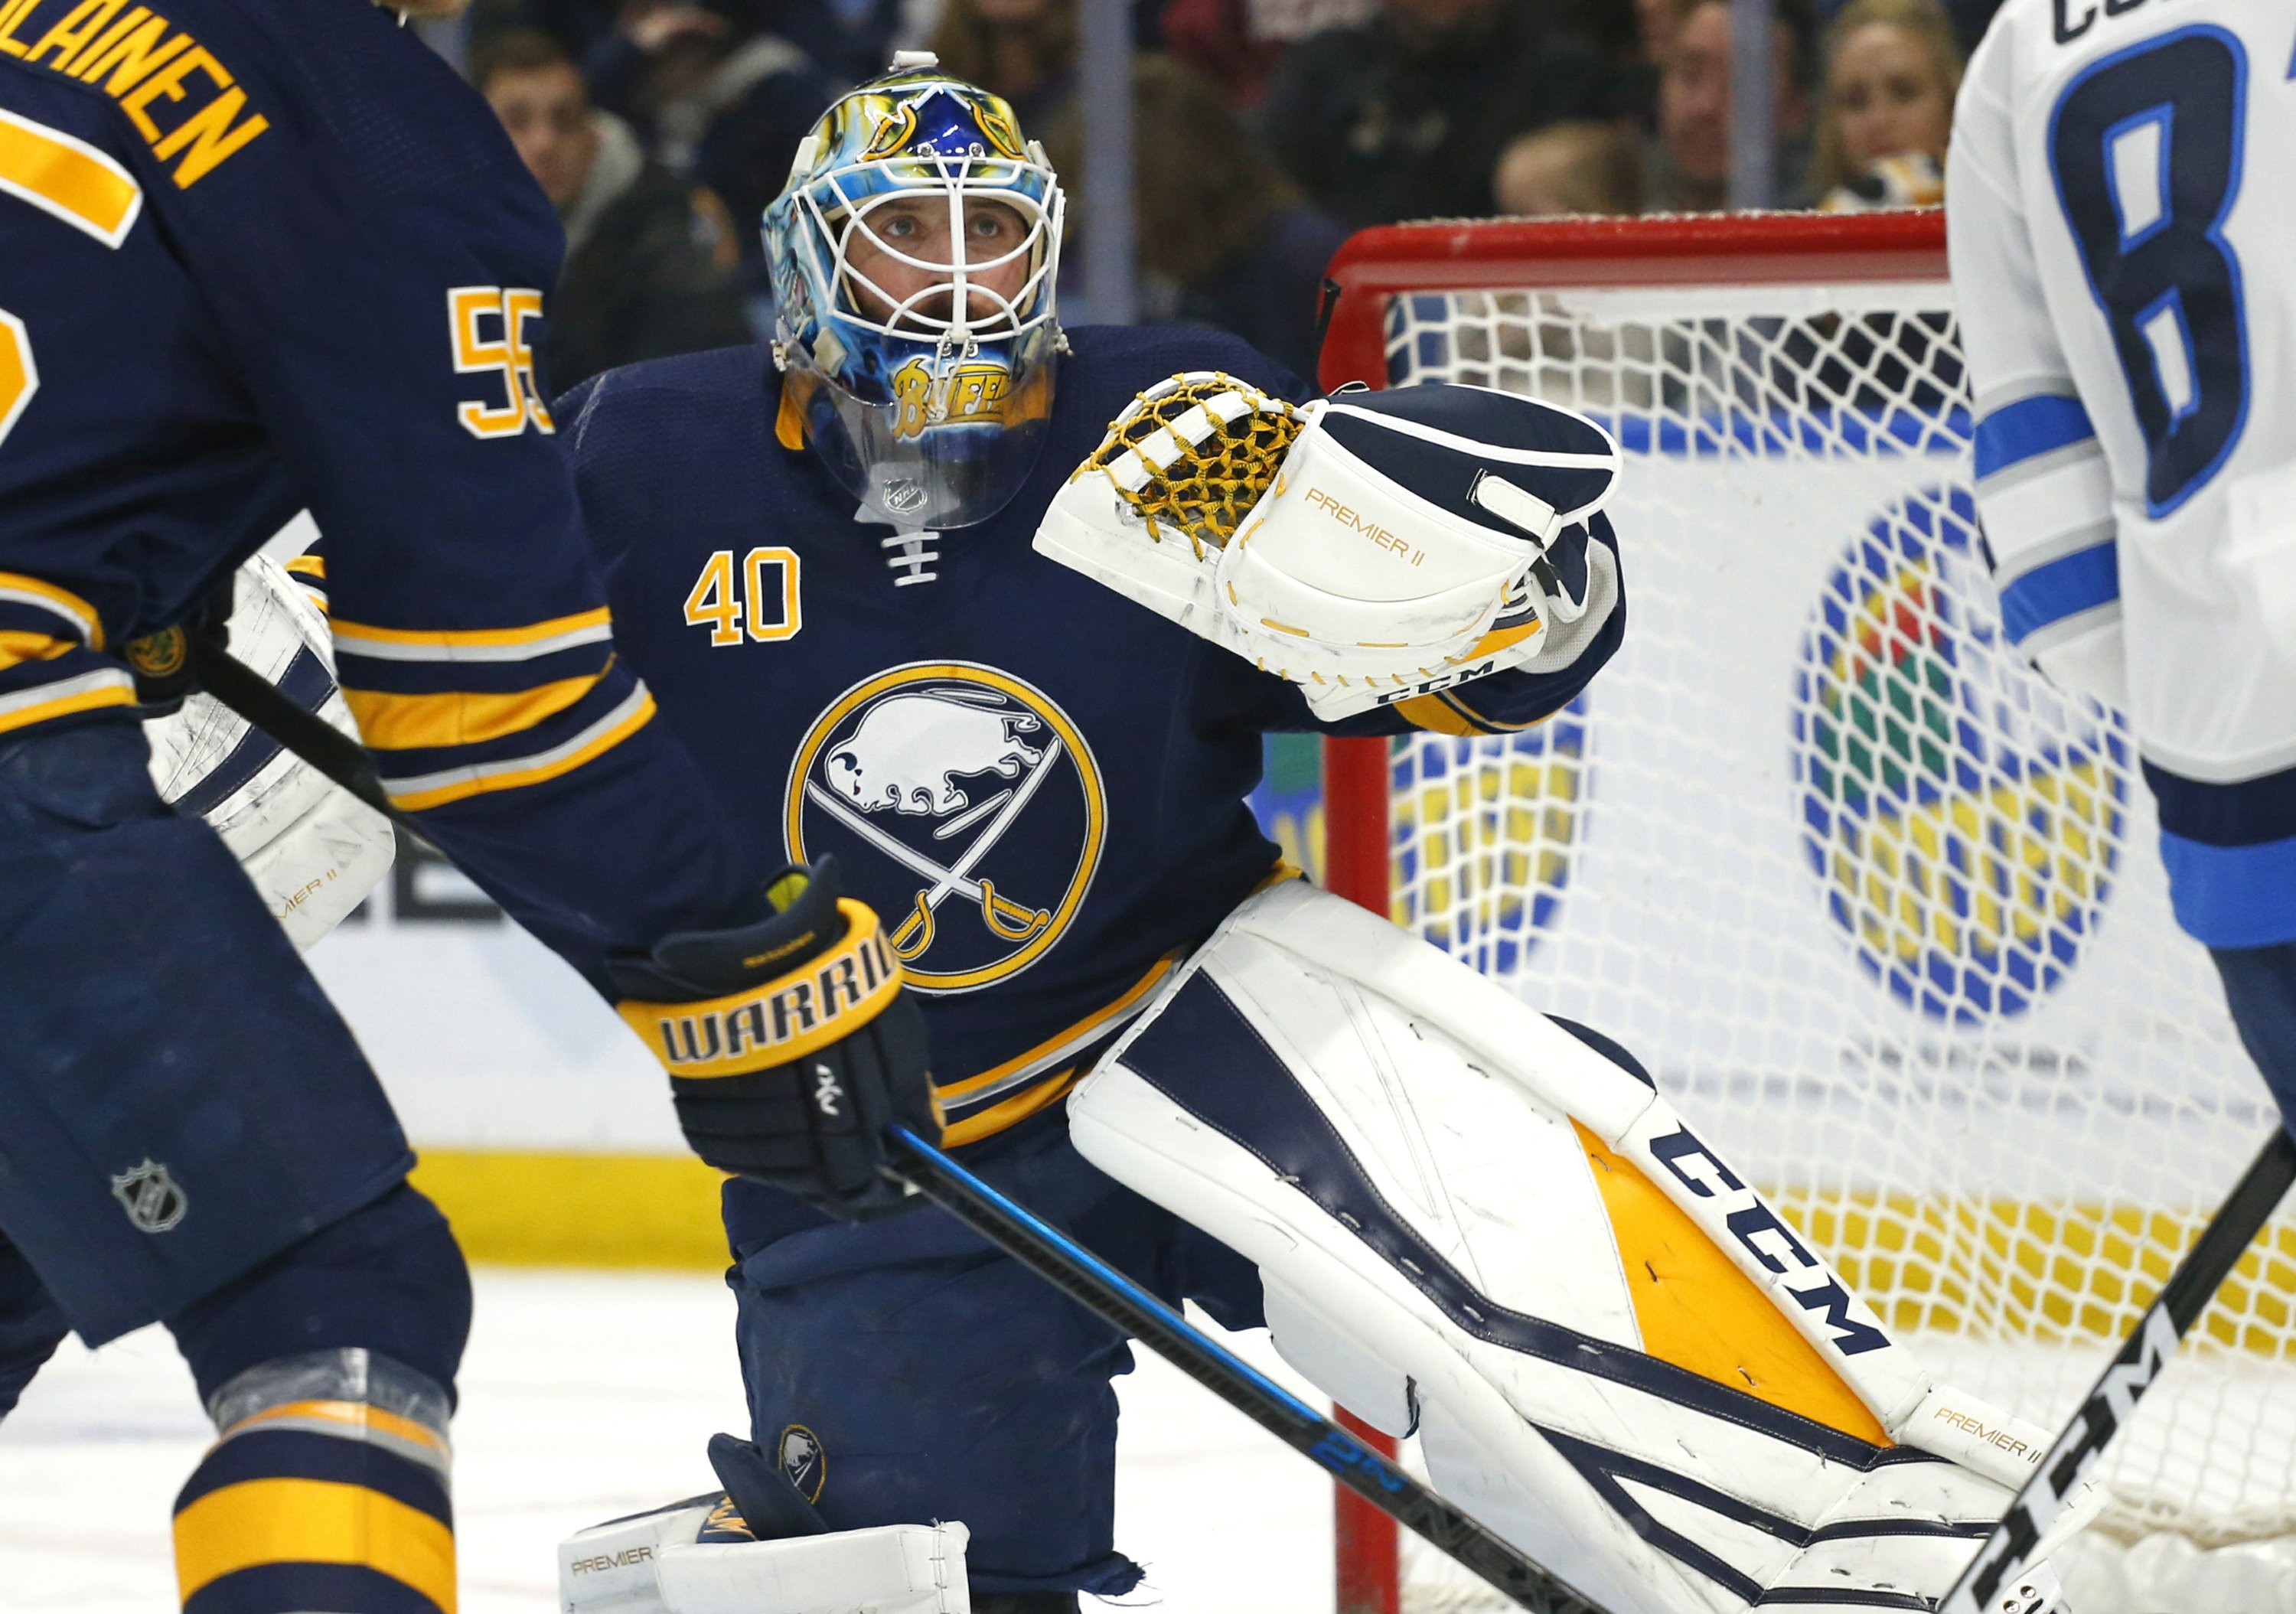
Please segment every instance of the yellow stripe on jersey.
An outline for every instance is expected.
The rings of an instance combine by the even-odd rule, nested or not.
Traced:
[[[940,1146],[949,1150],[972,1143],[1013,1127],[1063,1098],[1076,1085],[1082,1072],[1073,1066],[1040,1083],[978,1113],[947,1126]]]
[[[1416,727],[1428,732],[1452,736],[1470,736],[1488,733],[1489,730],[1460,714],[1453,705],[1445,701],[1439,693],[1415,697],[1396,703],[1393,709]]]
[[[308,578],[322,582],[325,580],[326,574],[324,556],[306,553],[284,561],[283,569],[291,575]]]
[[[114,706],[133,707],[135,703],[133,677],[123,670],[105,669],[0,697],[0,733],[86,711]]]
[[[73,625],[88,648],[100,651],[104,648],[103,628],[97,611],[87,601],[70,591],[24,574],[0,571],[0,602],[28,605],[47,610]]]
[[[644,726],[654,715],[655,702],[641,683],[630,697],[588,728],[559,747],[533,757],[439,772],[408,780],[385,782],[392,804],[404,811],[421,811],[483,794],[540,783],[572,772],[614,747]]]
[[[1492,735],[1522,732],[1537,726],[1554,714],[1527,722],[1511,722],[1484,716],[1468,706],[1454,691],[1444,691],[1397,702],[1392,709],[1416,726],[1428,732],[1454,736]]]
[[[513,694],[461,692],[409,694],[344,687],[342,692],[367,747],[382,750],[425,749],[492,741],[526,730],[577,703],[598,684],[602,673],[547,683]]]
[[[383,627],[337,619],[331,625],[334,642],[340,651],[379,660],[437,661],[520,660],[532,658],[583,643],[603,642],[611,637],[611,613],[603,606],[591,610],[515,627],[458,630],[419,630]]]
[[[0,669],[33,660],[53,660],[78,647],[78,641],[35,632],[0,630]]]
[[[209,1584],[234,1572],[275,1563],[320,1563],[364,1566],[408,1585],[449,1614],[456,1609],[455,1542],[451,1528],[426,1512],[359,1485],[291,1478],[266,1478],[226,1486],[196,1500],[175,1517],[174,1532],[180,1594],[187,1602]]]
[[[120,246],[140,213],[144,193],[129,172],[109,155],[68,134],[0,109],[0,190],[26,201],[114,250]]]
[[[996,1087],[1002,1081],[1035,1065],[1047,1065],[1089,1042],[1165,980],[1178,961],[1178,953],[1163,955],[1122,995],[1013,1058],[977,1074],[948,1084],[936,1084],[936,1091],[945,1104],[956,1108]]]

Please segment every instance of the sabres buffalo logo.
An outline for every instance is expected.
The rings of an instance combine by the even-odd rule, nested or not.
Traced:
[[[2054,691],[2008,645],[1993,612],[1971,495],[1959,487],[1914,492],[1874,517],[1830,578],[1809,629],[1792,717],[1804,851],[1823,883],[1827,908],[1866,968],[1902,1001],[1937,1020],[1966,1025],[2021,1012],[2065,978],[2103,917],[2124,832],[2130,752],[2120,717],[2095,703]]]
[[[926,663],[890,669],[847,690],[813,725],[792,763],[783,823],[790,855],[800,862],[834,852],[844,867],[850,892],[876,909],[910,983],[920,991],[950,993],[977,989],[1016,974],[1049,951],[1076,916],[1101,858],[1107,810],[1099,769],[1079,730],[1060,708],[1030,684],[992,668],[967,663]]]

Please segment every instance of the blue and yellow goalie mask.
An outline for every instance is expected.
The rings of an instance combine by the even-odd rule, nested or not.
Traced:
[[[895,70],[839,100],[800,145],[787,185],[765,214],[764,239],[779,309],[775,359],[784,374],[783,440],[796,426],[869,519],[911,529],[962,528],[992,517],[1015,495],[1040,452],[1049,417],[1061,337],[1054,306],[1064,198],[1039,143],[1026,142],[1004,100],[943,73],[924,57],[898,59]]]

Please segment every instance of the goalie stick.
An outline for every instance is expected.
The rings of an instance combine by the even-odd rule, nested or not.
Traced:
[[[1519,1606],[1546,1614],[1609,1614],[1556,1575],[1528,1558],[1341,1427],[1248,1364],[1107,1263],[985,1183],[908,1128],[897,1126],[887,1135],[896,1159],[884,1169],[934,1201],[1007,1255],[1131,1338],[1142,1342],[1390,1516],[1506,1594]],[[191,651],[195,681],[217,700],[410,833],[421,833],[409,817],[390,804],[363,748],[314,714],[306,711],[223,648],[194,639]]]
[[[1608,1614],[1554,1573],[1531,1560],[1187,1322],[1180,1314],[1082,1246],[994,1188],[905,1127],[896,1125],[887,1134],[896,1158],[885,1171],[914,1187],[1008,1255],[1116,1328],[1149,1348],[1387,1513],[1510,1597],[1518,1606],[1547,1614]]]
[[[1955,1585],[1939,1605],[1939,1614],[1980,1614],[2029,1567],[2036,1545],[2137,1406],[2188,1331],[2296,1179],[2296,1137],[2276,1124],[2274,1133],[2155,1299]]]

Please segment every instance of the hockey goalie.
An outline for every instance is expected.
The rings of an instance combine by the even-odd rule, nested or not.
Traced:
[[[805,143],[766,225],[781,341],[612,372],[557,406],[611,599],[618,641],[710,780],[790,860],[779,929],[684,939],[615,968],[624,1012],[670,1068],[689,1138],[729,1173],[725,1208],[751,1430],[711,1446],[724,1491],[578,1535],[562,1549],[562,1603],[580,1614],[1057,1614],[1140,1581],[1112,1540],[1115,1398],[1126,1341],[876,1171],[873,1129],[904,1118],[1157,1291],[1237,1327],[1267,1325],[1285,1358],[1373,1424],[1421,1438],[1435,1487],[1617,1614],[1718,1614],[1759,1604],[1918,1610],[1946,1591],[2046,1443],[2031,1426],[1931,1381],[1915,1358],[1615,1044],[1541,1015],[1437,951],[1283,868],[1245,808],[1266,732],[1496,733],[1535,724],[1572,700],[1621,640],[1626,597],[1609,503],[1620,455],[1595,422],[1529,399],[1456,386],[1318,398],[1237,341],[1202,331],[1058,327],[1059,183],[1004,103],[917,58],[840,101]],[[740,992],[703,1002],[738,953],[805,971],[846,954],[898,962],[898,978],[807,1028],[805,1058],[750,1056]],[[931,1093],[901,1080],[914,1034],[931,1041]]]

